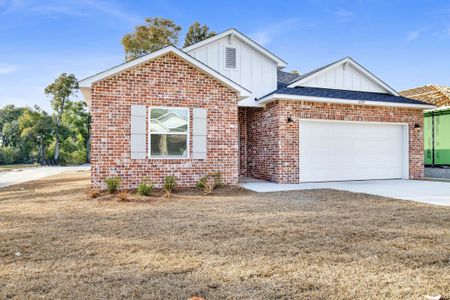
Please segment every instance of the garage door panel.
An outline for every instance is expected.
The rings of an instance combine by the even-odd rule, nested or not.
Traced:
[[[403,178],[404,151],[403,147],[404,135],[403,125],[397,124],[360,123],[355,122],[300,121],[300,181],[362,180],[369,179]]]

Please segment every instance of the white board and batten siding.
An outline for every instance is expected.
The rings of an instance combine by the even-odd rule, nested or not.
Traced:
[[[131,159],[147,159],[147,134],[149,134],[147,129],[146,114],[148,108],[144,105],[131,105],[131,117],[130,121],[131,125],[131,135],[130,139],[131,149]],[[207,109],[201,108],[193,108],[193,118],[192,141],[192,159],[206,159],[207,155]]]
[[[190,55],[252,92],[251,99],[261,97],[277,89],[277,63],[271,60],[254,49],[236,37],[226,36],[202,46],[188,51]],[[236,68],[226,68],[226,47],[232,47],[236,49]]]
[[[371,92],[385,93],[388,91],[362,73],[350,64],[340,64],[335,67],[322,73],[312,77],[302,82],[301,86],[325,88],[347,90]]]
[[[395,123],[356,122],[313,120],[300,120],[300,151],[299,155],[300,163],[300,182],[307,182],[384,179],[409,178],[408,147],[408,125]]]

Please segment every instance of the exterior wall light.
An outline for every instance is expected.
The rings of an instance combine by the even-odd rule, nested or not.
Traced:
[[[292,118],[290,117],[287,118],[287,123],[290,124],[294,122]]]
[[[420,129],[421,127],[422,126],[418,123],[415,123],[414,126],[415,129]]]

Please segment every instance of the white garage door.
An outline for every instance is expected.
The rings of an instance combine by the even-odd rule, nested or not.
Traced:
[[[407,144],[407,134],[406,125],[399,124],[326,121],[306,121],[300,121],[300,181],[334,181],[403,178],[407,178],[408,155]]]

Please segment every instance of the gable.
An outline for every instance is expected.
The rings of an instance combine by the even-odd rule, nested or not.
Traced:
[[[116,76],[120,74],[134,69],[147,63],[169,54],[173,55],[185,63],[207,76],[216,80],[228,88],[238,93],[239,98],[243,99],[249,96],[250,92],[240,85],[191,56],[173,46],[169,46],[149,54],[128,62],[119,65],[79,81],[80,90],[89,106],[92,94],[92,86],[97,82]]]
[[[396,91],[374,75],[368,71],[351,58],[346,58],[337,62],[318,69],[302,76],[297,80],[289,84],[289,87],[311,87],[333,89],[356,91],[366,92],[385,93],[395,95],[399,95]]]
[[[202,47],[209,44],[225,38],[239,40],[244,43],[247,47],[251,48],[267,58],[268,59],[276,63],[278,68],[283,68],[287,66],[287,63],[283,60],[255,42],[237,30],[232,28],[212,37],[199,42],[182,49],[188,53],[190,53],[194,50]]]
[[[273,91],[277,88],[277,73],[278,63],[249,45],[246,41],[241,39],[236,35],[231,34],[221,37],[217,37],[201,45],[194,44],[195,48],[188,47],[184,49],[188,54],[247,89],[253,93],[249,98],[251,100],[265,95]],[[226,50],[232,48],[236,56],[236,63],[234,68],[227,68]]]

